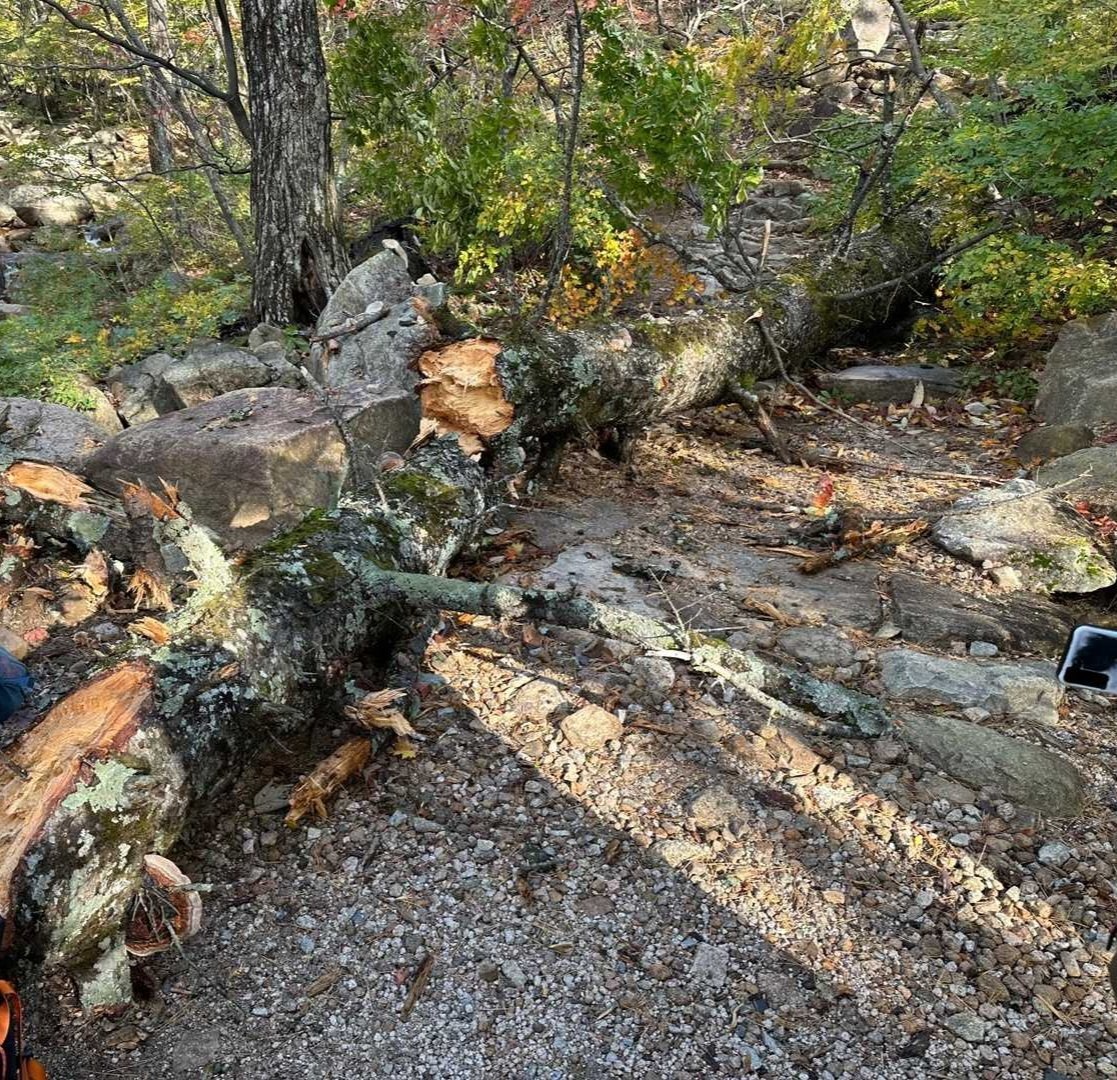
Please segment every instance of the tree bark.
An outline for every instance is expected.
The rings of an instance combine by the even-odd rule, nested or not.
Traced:
[[[278,325],[313,321],[347,270],[347,256],[342,239],[332,157],[328,83],[314,0],[243,0],[243,47],[248,74],[253,153],[252,198],[255,221],[256,268],[253,286],[253,307],[256,318]]]
[[[165,174],[175,166],[169,123],[172,106],[167,97],[168,92],[175,93],[174,88],[160,81],[149,70],[144,76],[145,93],[151,109],[148,125],[148,151],[151,171],[156,174]],[[148,35],[154,52],[169,57],[173,54],[169,28],[166,0],[147,0]]]

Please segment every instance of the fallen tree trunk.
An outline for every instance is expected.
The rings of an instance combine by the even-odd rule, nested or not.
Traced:
[[[888,323],[928,279],[927,271],[901,289],[873,290],[874,285],[901,277],[927,262],[932,250],[927,223],[913,218],[900,221],[893,228],[859,235],[845,260],[830,260],[806,272],[799,280],[770,283],[727,303],[679,317],[657,319],[648,317],[619,330],[614,324],[566,333],[532,330],[506,340],[496,365],[506,394],[516,410],[509,436],[518,442],[581,429],[614,426],[634,430],[680,410],[714,404],[731,397],[742,381],[780,375],[782,358],[789,372],[853,335]],[[756,323],[762,318],[769,341]]]
[[[7,938],[26,953],[74,971],[87,1007],[117,1004],[131,996],[123,931],[130,899],[138,887],[144,854],[166,851],[178,836],[191,806],[208,802],[232,781],[259,745],[307,726],[316,714],[334,717],[345,702],[345,670],[379,639],[393,638],[416,610],[437,607],[511,614],[597,629],[643,643],[684,650],[784,718],[866,735],[884,731],[888,717],[873,700],[624,612],[553,594],[501,590],[438,578],[483,522],[491,484],[573,430],[608,425],[630,429],[677,410],[718,401],[745,375],[773,375],[780,363],[752,322],[758,307],[776,347],[790,358],[801,359],[888,315],[891,297],[879,291],[833,304],[825,291],[857,292],[923,262],[929,248],[924,231],[909,223],[903,230],[862,238],[850,261],[818,273],[811,284],[777,284],[739,303],[671,322],[647,321],[626,332],[540,333],[505,343],[494,358],[502,407],[511,406],[511,422],[491,444],[499,467],[488,474],[450,439],[436,439],[411,454],[405,467],[381,473],[366,493],[335,513],[313,515],[301,526],[251,555],[235,571],[189,515],[155,513],[138,529],[136,504],[85,506],[83,491],[45,511],[21,500],[11,514],[50,538],[85,549],[100,543],[116,557],[193,583],[189,602],[166,622],[171,640],[123,649],[114,667],[59,704],[9,751],[27,777],[3,777],[0,808],[0,911]]]

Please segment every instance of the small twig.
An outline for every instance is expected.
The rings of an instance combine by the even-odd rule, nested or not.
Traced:
[[[406,1018],[410,1014],[429,981],[436,957],[434,953],[427,953],[416,971],[400,1014]]]
[[[30,773],[16,762],[6,751],[0,749],[0,765],[8,769],[23,781],[30,780]]]
[[[361,331],[383,319],[393,310],[388,306],[383,306],[379,310],[358,315],[337,326],[309,336],[308,340],[312,343],[320,343],[335,340]]]
[[[786,466],[794,463],[792,456],[783,438],[757,396],[741,387],[733,384],[730,388],[730,393],[757,427],[771,451]]]
[[[973,475],[959,472],[925,469],[915,466],[908,466],[893,462],[885,463],[877,463],[856,459],[818,453],[812,453],[808,459],[810,464],[863,469],[871,471],[916,475],[932,479],[966,481],[977,484],[1000,485],[1007,481],[992,477]]]
[[[872,426],[852,416],[843,410],[821,399],[802,383],[792,378],[786,368],[780,348],[764,322],[763,312],[759,311],[754,318],[759,331],[767,349],[777,365],[782,378],[800,393],[817,406],[839,417],[876,435],[880,434]]]

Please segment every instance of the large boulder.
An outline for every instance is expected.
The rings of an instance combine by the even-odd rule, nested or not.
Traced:
[[[912,704],[933,704],[949,706],[959,709],[978,708],[992,715],[1053,724],[1058,720],[1058,708],[1064,694],[1054,677],[1051,665],[1038,662],[993,663],[933,656],[906,649],[893,649],[880,656],[881,679],[886,693],[891,699]]]
[[[1089,530],[1055,495],[1048,494],[1032,481],[1014,480],[998,488],[963,496],[936,524],[931,535],[937,544],[953,554],[994,570],[1002,584],[1041,593],[1060,592],[1089,593],[1117,582],[1117,572]]]
[[[319,336],[364,316],[378,314],[378,318],[362,328],[330,340],[312,352],[308,369],[322,385],[335,386],[358,383],[375,392],[413,392],[418,379],[415,364],[421,354],[438,343],[441,335],[431,316],[430,290],[412,283],[404,260],[387,249],[353,269],[332,296],[316,323]]]
[[[49,225],[67,227],[78,226],[93,219],[94,213],[92,206],[83,196],[58,191],[42,185],[24,184],[11,189],[7,192],[5,200],[14,209],[21,220],[29,226]]]
[[[933,365],[895,365],[871,364],[851,367],[840,371],[819,374],[818,382],[825,389],[840,393],[844,398],[856,402],[885,403],[906,403],[910,401],[918,385],[923,384],[926,400],[954,397],[961,391],[961,376],[958,371]]]
[[[354,465],[338,422],[344,421],[349,442],[367,456],[371,468],[384,450],[403,451],[418,432],[418,402],[414,395],[377,396],[354,391],[334,407],[325,405],[312,393],[273,387],[236,390],[186,410],[176,411],[127,430],[107,443],[87,464],[86,473],[93,485],[117,495],[122,483],[140,481],[157,490],[162,480],[175,484],[196,521],[208,527],[227,549],[253,549],[302,520],[310,510],[334,507]]]
[[[160,373],[155,394],[155,405],[160,414],[191,407],[238,389],[276,385],[298,386],[298,372],[283,359],[282,348],[277,346],[278,353],[277,362],[268,363],[266,358],[252,351],[213,341],[192,346],[185,356],[165,366]]]
[[[106,378],[109,393],[115,401],[118,413],[127,425],[134,426],[155,419],[160,414],[156,404],[156,396],[161,384],[162,373],[175,359],[168,354],[161,352],[150,355],[135,363],[114,369]]]
[[[1025,593],[1010,594],[996,599],[973,596],[910,574],[898,573],[891,578],[892,621],[901,630],[906,641],[945,648],[954,642],[990,642],[1001,649],[1055,655],[1060,652],[1075,621],[1071,613],[1055,602]]]
[[[877,55],[887,42],[891,31],[892,9],[887,0],[856,0],[849,22],[843,31],[843,38],[849,43],[851,50],[862,56]]]
[[[74,472],[82,472],[88,459],[108,441],[110,435],[90,417],[60,405],[16,397],[0,398],[0,466],[5,467],[12,460],[27,460],[59,466]]]
[[[957,718],[911,714],[902,717],[898,726],[900,736],[927,761],[964,784],[1046,816],[1057,818],[1073,817],[1081,811],[1085,792],[1083,778],[1069,762],[1049,751],[1033,744]]]
[[[238,389],[271,386],[299,388],[303,382],[298,371],[286,358],[281,344],[269,343],[250,350],[215,341],[204,340],[193,344],[182,358],[175,358],[165,353],[153,354],[136,363],[115,370],[108,378],[109,387],[118,404],[118,411],[128,425],[133,426],[181,409],[189,408]]]
[[[1117,417],[1117,311],[1097,317],[1070,322],[1063,327],[1055,344],[1048,354],[1047,362],[1039,382],[1035,411],[1047,424],[1080,424],[1096,427],[1112,425]]]
[[[1089,447],[1093,444],[1095,436],[1091,428],[1081,424],[1057,424],[1038,427],[1023,436],[1016,444],[1012,455],[1018,462],[1030,468]]]

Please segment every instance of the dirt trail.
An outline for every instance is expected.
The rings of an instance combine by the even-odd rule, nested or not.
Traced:
[[[285,787],[347,735],[342,721],[321,726],[307,746],[267,745],[225,806],[185,838],[176,857],[192,878],[210,885],[201,935],[138,973],[142,1002],[127,1016],[84,1024],[57,1004],[61,986],[29,987],[35,1039],[56,1080],[114,1076],[275,1078],[640,1077],[1092,1078],[1117,1074],[1117,1024],[1104,971],[1117,831],[1111,719],[1104,705],[1073,699],[1055,728],[990,717],[985,722],[1064,752],[1089,778],[1093,804],[1070,831],[938,774],[897,739],[847,741],[795,735],[714,679],[583,632],[449,617],[398,650],[391,678],[421,696],[419,756],[383,758],[331,805],[329,819],[284,830],[280,810]],[[629,470],[584,451],[572,453],[536,509],[516,512],[466,571],[527,584],[565,586],[720,632],[861,689],[879,690],[878,652],[896,645],[891,581],[905,573],[975,596],[993,591],[981,574],[921,541],[809,577],[797,572],[815,520],[801,512],[819,491],[823,470],[775,463],[737,409],[731,406],[682,417],[647,433]],[[931,469],[1011,476],[1003,459],[1023,412],[993,401],[986,412],[898,410],[890,420],[862,411],[871,431],[800,403],[776,412],[796,448]],[[942,506],[974,484],[902,473],[832,469],[836,503],[867,518]],[[591,704],[624,718],[619,739],[605,726],[562,730],[563,717]],[[371,686],[384,658],[369,658]]]

